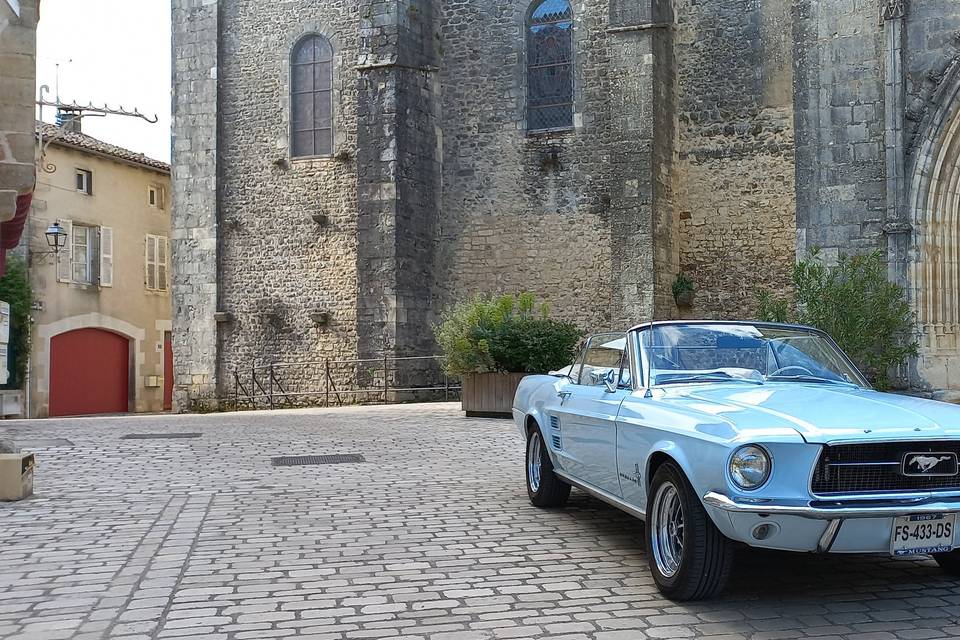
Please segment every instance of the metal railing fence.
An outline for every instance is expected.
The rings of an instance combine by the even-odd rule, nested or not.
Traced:
[[[443,356],[417,356],[403,357],[386,356],[379,358],[333,359],[299,362],[280,362],[235,369],[233,373],[233,389],[232,400],[235,409],[245,408],[249,409],[384,403],[458,399],[461,387],[459,379],[448,376],[443,369]]]

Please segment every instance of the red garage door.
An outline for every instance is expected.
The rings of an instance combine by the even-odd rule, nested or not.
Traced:
[[[128,411],[129,365],[129,343],[126,337],[100,329],[79,329],[54,336],[51,341],[49,416],[57,416],[124,412]]]

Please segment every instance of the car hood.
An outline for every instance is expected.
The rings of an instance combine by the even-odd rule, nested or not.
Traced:
[[[815,443],[862,440],[960,438],[960,406],[913,397],[837,385],[794,383],[767,383],[761,386],[741,383],[663,386],[662,402],[709,415],[727,422],[741,434],[750,429],[793,428],[808,442]]]

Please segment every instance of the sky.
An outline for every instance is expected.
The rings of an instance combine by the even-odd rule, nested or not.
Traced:
[[[48,85],[50,89],[49,99],[53,100],[56,91],[59,62],[59,92],[61,101],[124,108],[159,117],[159,123],[151,124],[137,118],[121,116],[85,117],[82,122],[83,132],[103,140],[166,162],[170,160],[171,50],[170,0],[42,0],[37,37],[37,86]],[[46,106],[43,110],[43,121],[54,122],[55,110]]]

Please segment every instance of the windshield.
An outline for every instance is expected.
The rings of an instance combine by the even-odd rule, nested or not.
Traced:
[[[652,385],[734,381],[762,385],[767,382],[843,384],[866,386],[866,382],[832,342],[819,333],[801,328],[764,325],[762,324],[675,324],[657,325],[641,331],[639,338],[650,369]]]

